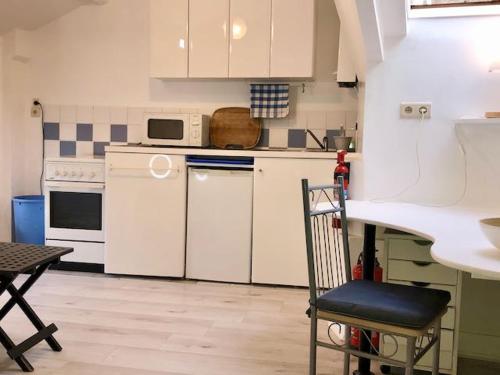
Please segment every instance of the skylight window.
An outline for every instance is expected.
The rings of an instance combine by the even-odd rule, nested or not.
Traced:
[[[410,17],[441,17],[464,16],[497,15],[500,14],[500,0],[410,0]]]

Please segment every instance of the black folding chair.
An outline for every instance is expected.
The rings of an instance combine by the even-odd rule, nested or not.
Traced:
[[[26,358],[23,353],[30,349],[40,342],[45,340],[52,350],[59,352],[63,349],[53,336],[57,329],[56,324],[45,325],[27,302],[24,296],[51,264],[59,262],[61,256],[73,252],[72,248],[53,247],[11,243],[0,243],[0,297],[6,290],[11,297],[0,310],[0,323],[16,304],[17,304],[35,327],[39,331],[18,345],[16,345],[0,325],[0,342],[5,348],[9,357],[15,361],[24,372],[33,372],[33,367]],[[18,275],[25,272],[30,272],[31,274],[18,290],[13,283]]]
[[[335,185],[309,186],[308,180],[302,179],[302,185],[310,296],[310,307],[308,311],[311,321],[310,356],[310,375],[316,375],[316,359],[318,346],[344,352],[344,375],[349,375],[350,355],[374,360],[391,365],[405,368],[405,375],[413,375],[414,367],[423,356],[433,347],[433,375],[438,375],[439,369],[441,318],[446,312],[450,296],[449,292],[387,283],[378,283],[366,280],[351,280],[347,219],[342,177]],[[406,339],[406,361],[399,361],[387,355],[382,355],[373,345],[369,353],[361,351],[350,344],[351,327],[357,328],[370,341],[370,331],[380,331],[382,336],[399,337]],[[344,343],[318,341],[317,332],[318,319],[345,325]]]

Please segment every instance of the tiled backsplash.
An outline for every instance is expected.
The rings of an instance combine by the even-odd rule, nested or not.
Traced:
[[[168,108],[116,107],[94,106],[67,106],[47,105],[44,109],[44,137],[46,157],[71,156],[87,157],[93,155],[103,155],[105,146],[111,144],[137,143],[141,141],[142,121],[145,113],[155,112],[176,113],[203,113],[212,114],[211,110]],[[333,136],[338,135],[341,126],[345,126],[351,136],[356,122],[356,111],[304,111],[298,112],[282,120],[264,120],[262,134],[258,147],[267,148],[315,148],[319,147],[310,136],[305,134],[305,129],[311,129],[320,141],[327,135],[330,145],[333,145]]]

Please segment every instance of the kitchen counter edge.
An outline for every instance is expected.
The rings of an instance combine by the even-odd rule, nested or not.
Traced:
[[[336,152],[305,151],[257,150],[233,150],[211,149],[182,148],[176,147],[166,147],[136,146],[105,146],[105,152],[118,153],[132,153],[155,154],[188,155],[230,156],[246,156],[253,157],[276,158],[318,159],[331,159],[336,160],[337,156]],[[348,161],[361,160],[361,153],[348,153],[346,159]]]

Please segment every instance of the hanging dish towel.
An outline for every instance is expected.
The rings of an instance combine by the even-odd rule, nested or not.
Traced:
[[[285,118],[289,113],[289,84],[250,84],[251,102],[251,118]]]

